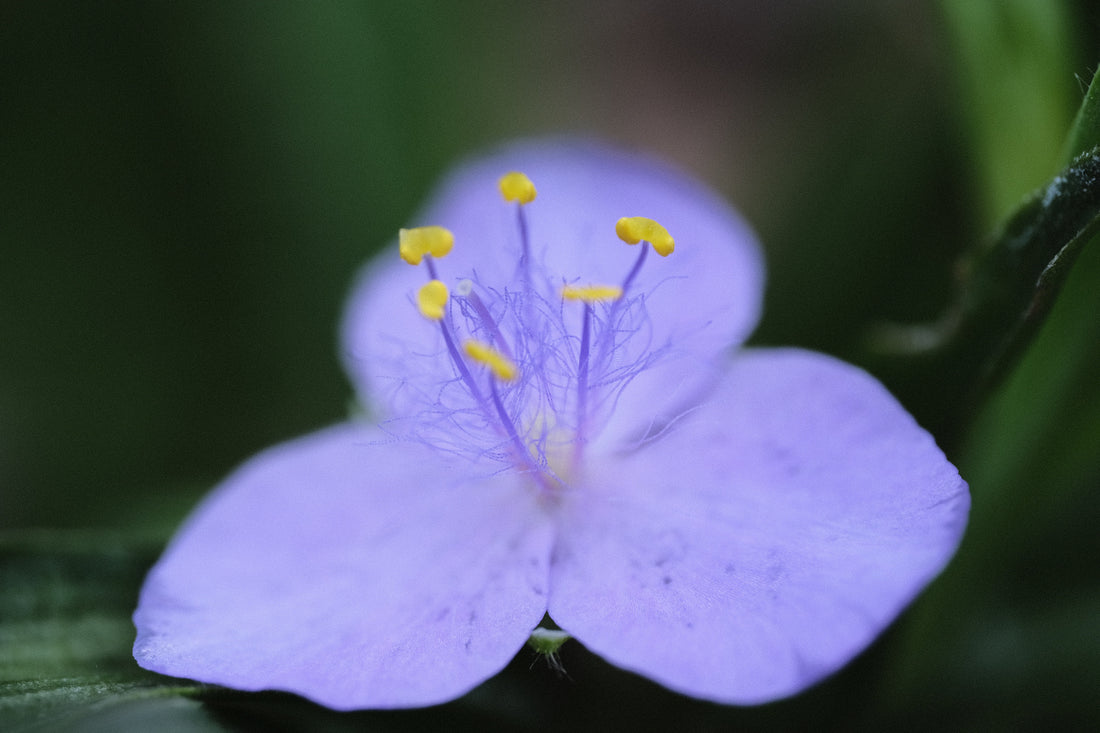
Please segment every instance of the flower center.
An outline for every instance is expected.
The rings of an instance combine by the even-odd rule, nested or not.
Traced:
[[[439,261],[455,246],[452,232],[436,225],[399,231],[399,254],[408,264],[425,267],[429,279],[416,293],[415,304],[423,318],[436,323],[454,376],[439,387],[425,421],[445,413],[462,436],[447,442],[448,451],[458,446],[499,459],[510,469],[527,473],[547,492],[569,483],[589,442],[607,418],[623,388],[659,355],[659,350],[625,348],[648,323],[644,292],[639,292],[635,282],[651,247],[662,257],[674,251],[674,240],[658,222],[642,217],[624,217],[614,224],[618,238],[630,245],[642,244],[637,258],[619,284],[585,284],[554,277],[535,265],[526,208],[536,199],[536,187],[526,175],[512,171],[501,178],[498,185],[505,201],[516,203],[518,259],[514,280],[501,287],[481,282],[476,272],[446,284]]]

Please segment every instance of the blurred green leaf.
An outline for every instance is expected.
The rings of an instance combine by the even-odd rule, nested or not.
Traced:
[[[516,132],[500,110],[512,107],[502,88],[520,87],[522,71],[514,68],[503,82],[485,49],[505,45],[521,15],[512,6],[470,10],[443,2],[361,3],[270,3],[260,12],[249,2],[154,3],[123,0],[102,5],[42,3],[4,4],[0,75],[5,100],[0,115],[0,232],[0,341],[6,346],[0,372],[0,527],[103,525],[152,483],[169,491],[186,481],[213,479],[263,446],[340,419],[349,391],[336,347],[336,326],[355,270],[408,220],[446,164],[487,140]]]
[[[878,360],[873,368],[916,413],[919,420],[944,442],[953,441],[989,392],[1016,362],[1047,316],[1078,255],[1100,227],[1100,147],[1081,155],[1055,179],[1027,199],[995,238],[993,246],[979,254],[969,266],[954,304],[937,323],[910,327],[884,326],[871,334],[869,348]]]
[[[943,0],[942,9],[958,60],[958,90],[971,135],[971,164],[984,210],[983,216],[1004,220],[998,232],[985,246],[976,247],[960,271],[954,299],[937,321],[913,326],[883,325],[871,331],[860,359],[883,380],[951,453],[990,393],[1017,362],[1047,316],[1075,260],[1100,225],[1100,138],[1087,132],[1098,116],[1087,101],[1078,117],[1072,149],[1080,153],[1062,171],[1018,204],[1021,194],[1052,174],[1067,124],[1070,52],[1070,18],[1062,4],[1025,0],[1007,2]]]
[[[1076,116],[1067,141],[1064,157],[1068,161],[1080,155],[1093,147],[1100,145],[1100,82],[1100,69],[1099,67],[1088,89]]]
[[[1074,596],[1062,593],[1042,603],[1031,602],[1020,608],[983,604],[982,614],[968,614],[962,622],[951,625],[958,633],[949,647],[934,646],[916,686],[913,679],[888,678],[887,695],[894,711],[878,718],[882,727],[909,730],[1094,730],[1100,719],[1096,706],[1095,672],[1100,666],[1100,641],[1095,620],[1100,612],[1100,596],[1095,591]]]
[[[985,227],[1004,219],[1017,205],[1023,192],[1030,191],[1054,174],[1059,166],[1059,152],[1073,109],[1073,51],[1071,14],[1066,3],[1047,0],[943,0],[941,6],[957,62],[956,84],[962,113],[970,131],[969,145],[976,186],[975,195],[980,199]]]
[[[7,730],[119,730],[124,719],[154,715],[150,709],[163,707],[167,721],[190,719],[193,704],[172,698],[178,692],[194,688],[181,688],[171,680],[140,670],[130,654],[134,633],[130,618],[141,580],[159,550],[159,543],[135,540],[118,533],[94,532],[17,531],[0,534],[0,728]]]
[[[0,538],[0,639],[6,654],[0,659],[0,680],[80,676],[87,674],[132,676],[134,665],[127,657],[127,640],[134,634],[127,615],[133,608],[137,588],[146,569],[155,558],[156,546],[130,546],[120,534],[101,532],[59,532],[30,530],[5,532]]]
[[[1032,290],[1032,300],[1018,300],[1017,321],[1000,335],[1008,337],[997,363],[986,368],[988,377],[1004,376],[1003,382],[984,401],[956,451],[961,474],[970,482],[973,498],[969,528],[957,558],[921,601],[904,633],[906,652],[898,655],[890,686],[895,719],[917,728],[951,726],[980,729],[1095,729],[1100,722],[1095,700],[1095,671],[1100,665],[1100,618],[1096,588],[1100,586],[1100,537],[1094,528],[1100,510],[1100,386],[1100,253],[1090,198],[1095,195],[1100,134],[1100,86],[1094,78],[1065,145],[1065,156],[1074,158],[1068,169],[1025,203],[1009,221],[993,248],[976,260],[971,279],[972,306],[998,294],[992,282],[1003,280],[1002,298]],[[1035,144],[1045,149],[1050,137],[1019,131],[999,149],[1006,176],[1013,157],[1028,158]],[[982,114],[985,133],[1002,123],[1011,126],[1019,104],[1006,97]],[[949,393],[956,388],[951,379],[967,375],[942,368],[926,388]],[[1012,63],[1001,63],[1002,86],[1014,84]],[[1013,0],[1002,11],[1010,14],[1027,4]],[[927,332],[930,343],[949,332]],[[998,64],[997,59],[983,59],[975,63]],[[1061,237],[1046,237],[1043,232],[1062,232]],[[1052,13],[1065,9],[1051,2]],[[980,340],[999,334],[976,334]],[[1007,272],[1019,267],[1015,280]]]

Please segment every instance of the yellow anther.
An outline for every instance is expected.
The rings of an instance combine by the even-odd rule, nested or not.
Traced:
[[[582,301],[588,303],[618,300],[622,295],[623,291],[620,286],[606,285],[598,285],[578,286],[566,285],[561,289],[562,297],[566,300]]]
[[[625,217],[618,220],[616,224],[616,232],[620,239],[627,243],[632,245],[642,241],[648,241],[657,253],[664,257],[671,254],[674,249],[674,240],[665,228],[655,221],[644,217]]]
[[[454,241],[454,234],[441,226],[426,226],[409,229],[400,229],[399,234],[399,243],[400,257],[410,264],[419,265],[425,253],[437,258],[443,257],[451,251]]]
[[[445,284],[438,280],[431,280],[420,288],[417,295],[417,303],[420,313],[426,318],[437,321],[443,318],[444,310],[448,300],[448,290]]]
[[[506,201],[517,201],[521,204],[527,204],[533,201],[536,197],[537,192],[533,183],[525,174],[513,171],[506,174],[499,179],[499,190]]]
[[[516,365],[504,355],[487,344],[474,340],[469,340],[464,343],[464,350],[471,359],[488,367],[499,380],[506,381],[512,381],[517,375],[518,371]]]

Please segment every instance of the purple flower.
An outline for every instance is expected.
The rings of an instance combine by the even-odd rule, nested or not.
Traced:
[[[147,580],[136,612],[135,657],[147,669],[247,690],[286,689],[336,709],[424,706],[457,697],[503,669],[546,615],[597,655],[682,693],[724,703],[755,704],[798,692],[839,668],[865,647],[946,564],[961,538],[969,505],[967,487],[930,438],[873,377],[833,358],[796,349],[728,350],[745,339],[758,318],[763,282],[761,257],[750,230],[711,191],[650,160],[589,144],[548,142],[507,147],[450,175],[419,222],[432,226],[402,231],[400,259],[390,250],[366,270],[352,298],[342,333],[348,369],[371,415],[271,449],[239,468],[185,524]]]

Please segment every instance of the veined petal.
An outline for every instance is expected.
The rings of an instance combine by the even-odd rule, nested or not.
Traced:
[[[439,263],[440,277],[471,278],[483,287],[515,291],[519,288],[520,241],[516,205],[503,202],[496,183],[502,174],[516,169],[528,174],[538,188],[538,198],[526,207],[533,273],[556,290],[564,283],[620,284],[638,259],[639,246],[626,246],[614,233],[619,217],[644,215],[662,223],[677,240],[676,252],[666,258],[650,255],[627,295],[644,294],[648,318],[644,332],[625,344],[615,358],[618,363],[630,364],[653,352],[680,360],[675,380],[690,379],[693,370],[682,365],[706,361],[746,338],[757,322],[762,299],[764,267],[756,240],[741,218],[710,190],[661,162],[593,143],[578,141],[537,141],[511,145],[460,167],[443,182],[425,211],[412,222],[443,225],[455,234],[455,248]],[[389,417],[398,416],[442,381],[453,377],[453,368],[442,352],[437,325],[422,318],[410,299],[427,277],[388,251],[364,271],[349,303],[342,329],[347,368],[362,395]],[[651,404],[654,397],[668,395],[668,376],[643,374],[636,380],[634,405]],[[581,311],[565,315],[565,326],[575,341],[580,335]]]
[[[931,439],[877,381],[856,368],[824,356],[796,350],[747,351],[732,362],[717,392],[696,410],[667,425],[663,433],[634,452],[597,465],[565,503],[551,569],[550,616],[585,645],[610,661],[687,694],[726,703],[755,704],[795,693],[839,668],[864,648],[945,565],[960,542],[969,506],[968,488]]]
[[[544,613],[550,529],[528,488],[513,478],[482,476],[479,466],[441,456],[418,445],[381,443],[385,436],[378,430],[344,425],[276,447],[248,462],[206,501],[175,538],[146,581],[134,619],[139,633],[133,651],[140,665],[158,672],[246,690],[276,689],[293,692],[335,709],[429,705],[457,697],[499,671],[515,654]]]

